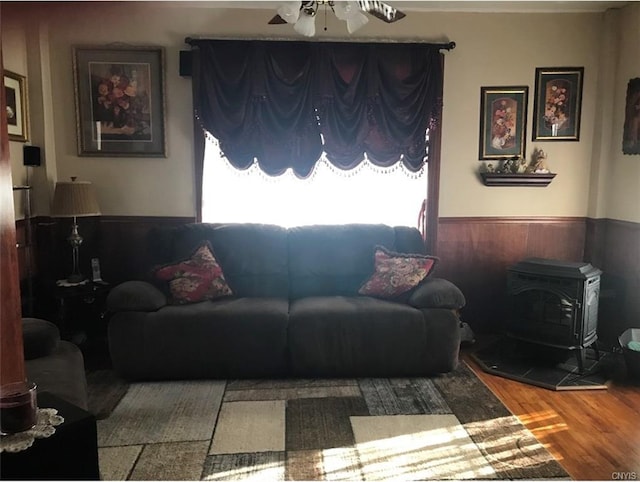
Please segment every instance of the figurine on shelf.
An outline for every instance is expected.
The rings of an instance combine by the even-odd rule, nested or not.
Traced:
[[[526,162],[525,158],[520,158],[517,162],[516,169],[516,173],[520,174],[524,174],[526,172],[527,166],[527,162]]]
[[[501,172],[505,174],[509,174],[513,172],[513,161],[512,159],[508,159],[506,160],[505,160],[501,168]]]
[[[494,167],[492,163],[488,163],[486,167],[486,172],[489,173],[494,173],[495,171]]]
[[[546,153],[541,149],[535,148],[532,154],[532,160],[530,165],[528,169],[530,173],[548,173],[550,172],[546,165],[546,161],[547,157]]]

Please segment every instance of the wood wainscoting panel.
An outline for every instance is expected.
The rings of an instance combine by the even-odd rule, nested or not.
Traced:
[[[78,218],[79,232],[84,239],[79,251],[81,273],[88,278],[92,275],[91,258],[99,258],[102,279],[114,285],[124,281],[144,278],[151,266],[147,244],[147,235],[154,226],[171,226],[194,222],[195,217],[106,216],[94,216],[96,217]],[[35,264],[37,268],[36,291],[46,298],[46,294],[50,292],[56,281],[67,277],[72,270],[72,254],[71,247],[67,240],[71,230],[71,218],[63,218],[35,217]]]
[[[156,227],[168,227],[195,222],[195,217],[162,217],[140,216],[103,216],[100,221],[100,260],[103,278],[110,283],[117,283],[128,280],[142,279],[146,278],[153,262],[149,254],[147,237],[150,230]]]
[[[435,275],[450,280],[459,286],[468,301],[462,312],[463,320],[469,323],[473,329],[479,332],[500,332],[505,319],[507,300],[506,292],[507,268],[526,257],[537,257],[576,261],[583,261],[586,226],[586,219],[579,217],[536,217],[532,218],[512,217],[476,217],[472,218],[440,218],[437,255],[440,259]]]
[[[31,247],[27,245],[26,226],[26,222],[24,219],[16,220],[16,243],[19,267],[19,279],[22,281],[28,277],[28,273],[29,261],[28,257],[31,251]]]
[[[610,335],[619,335],[623,327],[640,326],[640,299],[637,295],[640,287],[640,224],[609,220],[596,220],[578,217],[479,217],[475,218],[443,218],[439,219],[437,254],[440,259],[434,274],[458,284],[468,300],[461,316],[478,332],[498,332],[506,317],[506,274],[510,266],[526,257],[538,257],[590,262],[603,271],[600,326]],[[85,240],[80,250],[82,273],[90,275],[90,257],[100,258],[103,279],[113,284],[146,277],[152,262],[147,246],[147,235],[152,228],[163,226],[169,227],[196,221],[193,217],[102,216],[80,219],[80,231]],[[46,285],[67,275],[71,264],[71,250],[66,240],[70,226],[65,220],[38,217],[36,225],[36,261],[38,278],[46,280]]]
[[[602,270],[599,321],[599,337],[612,346],[617,343],[617,338],[625,329],[633,327],[640,328],[640,266],[640,223],[601,218],[603,219],[587,219],[587,236],[585,246],[585,259]]]

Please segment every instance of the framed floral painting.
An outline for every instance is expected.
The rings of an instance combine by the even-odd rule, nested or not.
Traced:
[[[27,142],[29,138],[28,101],[26,86],[26,77],[4,69],[4,84],[6,103],[6,115],[9,140],[23,142]]]
[[[535,102],[533,122],[533,141],[578,141],[580,133],[580,123],[584,67],[555,67],[553,68],[536,68],[535,91]]]
[[[526,127],[528,95],[528,86],[517,86],[513,87],[481,87],[480,118],[479,160],[492,160],[524,158],[526,139],[525,133]]]
[[[166,157],[165,136],[165,89],[164,48],[154,47],[75,46],[73,50],[74,79],[78,144],[78,156],[129,157]]]
[[[623,154],[640,154],[640,78],[634,78],[629,80],[627,88],[625,107],[625,118],[623,134]]]

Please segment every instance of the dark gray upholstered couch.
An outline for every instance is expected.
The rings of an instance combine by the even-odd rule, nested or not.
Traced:
[[[69,341],[61,340],[58,326],[46,320],[35,318],[23,318],[23,333],[25,364],[28,380],[37,383],[37,393],[49,392],[85,410],[88,410],[87,399],[87,385],[83,355],[79,348]]]
[[[149,249],[158,264],[188,258],[201,240],[208,240],[234,294],[231,298],[172,306],[161,288],[149,281],[128,281],[116,286],[110,293],[106,303],[111,314],[108,329],[109,347],[114,368],[122,377],[131,380],[210,378],[285,377],[359,377],[420,376],[451,371],[457,364],[460,339],[458,311],[465,304],[464,296],[455,285],[432,274],[415,289],[392,301],[358,295],[358,289],[374,270],[374,246],[379,245],[396,252],[424,254],[424,242],[415,228],[363,224],[311,226],[288,228],[259,224],[209,224],[195,223],[174,228],[154,230],[149,237]]]

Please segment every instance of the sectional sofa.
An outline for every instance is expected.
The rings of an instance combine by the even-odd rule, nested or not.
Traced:
[[[280,377],[366,377],[421,376],[451,371],[457,365],[460,340],[460,321],[458,313],[465,303],[464,294],[452,283],[436,276],[438,259],[426,255],[423,241],[417,229],[373,224],[318,225],[289,228],[260,224],[217,224],[195,223],[168,229],[154,229],[150,234],[147,248],[155,261],[146,279],[127,281],[113,288],[106,302],[110,313],[108,332],[109,347],[114,369],[127,380]]]

